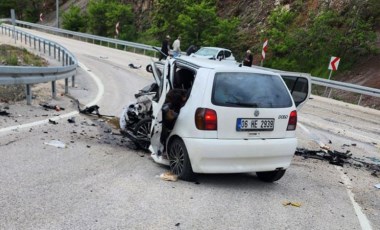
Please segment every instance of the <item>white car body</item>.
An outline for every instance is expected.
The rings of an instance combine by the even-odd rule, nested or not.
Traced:
[[[232,51],[224,48],[214,47],[201,47],[198,51],[190,55],[190,57],[202,58],[207,59],[213,60],[217,60],[236,61],[234,56],[233,55]]]
[[[284,170],[289,167],[297,145],[295,129],[288,131],[290,117],[296,115],[296,105],[291,95],[298,95],[297,105],[302,106],[307,100],[310,94],[310,81],[307,75],[295,75],[285,73],[280,74],[256,68],[240,67],[232,63],[182,57],[180,58],[167,60],[161,71],[153,62],[153,73],[161,91],[159,99],[152,102],[153,110],[153,117],[150,136],[151,144],[149,148],[152,158],[158,163],[169,165],[175,163],[168,154],[172,147],[173,140],[177,139],[184,143],[193,173],[232,173],[255,172],[268,172],[278,170]],[[277,87],[286,89],[286,95],[273,101],[275,103],[282,100],[287,101],[287,106],[279,108],[258,108],[236,105],[230,106],[229,104],[221,105],[216,102],[216,92],[226,92],[215,88],[217,79],[237,79],[253,81],[263,79],[270,82],[275,81]],[[181,109],[175,124],[164,144],[160,140],[163,122],[162,117],[162,109],[167,92],[176,85],[175,72],[180,69],[192,73],[194,78],[191,84],[191,91],[186,103]],[[197,126],[196,121],[199,107],[215,111],[217,119],[217,130],[200,130]],[[258,130],[242,131],[247,122],[253,127],[259,122],[264,130]],[[289,88],[289,80],[294,83],[290,92],[281,77],[287,78],[287,83]],[[272,90],[270,85],[262,85],[263,91]],[[267,122],[272,125],[265,126]]]

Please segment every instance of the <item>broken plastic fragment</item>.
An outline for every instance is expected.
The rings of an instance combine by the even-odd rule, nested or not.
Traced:
[[[283,204],[283,206],[288,206],[301,207],[302,204],[298,202],[285,201],[281,204]]]
[[[380,189],[380,184],[375,184],[374,186],[379,189]]]
[[[59,148],[65,148],[67,147],[66,144],[58,140],[52,140],[49,142],[44,142],[45,145],[48,145],[53,146]]]
[[[169,171],[170,172],[167,172],[160,174],[160,178],[163,180],[168,181],[172,181],[174,182],[178,180],[178,176]]]

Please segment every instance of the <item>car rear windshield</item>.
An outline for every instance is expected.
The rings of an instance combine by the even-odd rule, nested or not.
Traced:
[[[218,51],[219,50],[207,48],[202,48],[196,52],[197,55],[204,56],[216,56]]]
[[[286,108],[292,106],[292,101],[287,89],[280,76],[250,73],[216,73],[214,80],[212,96],[212,103],[219,106],[236,107],[270,108]]]

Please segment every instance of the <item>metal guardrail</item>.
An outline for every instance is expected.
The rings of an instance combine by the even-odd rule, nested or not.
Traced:
[[[52,97],[56,99],[56,81],[58,80],[65,79],[65,93],[68,94],[68,79],[72,77],[72,87],[75,87],[75,80],[76,68],[78,64],[77,60],[71,52],[64,47],[57,43],[16,29],[15,30],[9,26],[0,24],[1,34],[10,36],[15,39],[15,42],[19,42],[27,44],[31,47],[41,52],[47,53],[62,63],[62,66],[50,67],[13,66],[0,66],[0,85],[7,85],[26,84],[26,94],[27,104],[30,105],[32,98],[31,85],[33,84],[49,82],[51,81],[52,85]]]
[[[122,47],[125,51],[127,46],[134,49],[136,53],[136,49],[140,49],[144,51],[144,55],[146,55],[146,51],[153,51],[156,58],[157,49],[160,49],[160,47],[154,47],[138,43],[123,41],[116,39],[108,38],[94,35],[66,30],[53,27],[16,20],[16,23],[20,26],[35,28],[46,31],[46,32],[58,34],[58,35],[77,37],[81,40],[94,43],[96,41],[100,42],[100,45],[103,45],[103,42],[109,45],[114,43],[114,47],[117,48]],[[361,101],[362,95],[366,95],[376,97],[380,97],[380,89],[372,88],[353,84],[347,83],[324,79],[316,77],[311,77],[312,84],[316,85],[325,86],[331,88],[338,89],[346,91],[360,94],[359,105]],[[278,70],[266,68],[264,68],[272,71],[281,73],[282,72],[290,72]],[[294,74],[304,74],[302,73],[298,73],[294,72]],[[10,21],[10,19],[5,19],[5,21]]]

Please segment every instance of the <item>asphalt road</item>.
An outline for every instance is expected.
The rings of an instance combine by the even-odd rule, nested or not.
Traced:
[[[0,119],[0,229],[365,229],[362,218],[358,218],[349,194],[353,193],[356,201],[374,229],[380,229],[380,190],[372,186],[380,181],[363,168],[347,167],[341,169],[322,161],[296,156],[286,174],[280,181],[270,184],[259,181],[254,174],[212,175],[199,175],[197,183],[180,181],[174,182],[163,181],[157,177],[168,169],[153,162],[146,153],[134,150],[129,141],[111,133],[107,124],[97,118],[77,115],[75,124],[68,124],[65,119],[59,119],[57,125],[45,124],[13,131],[2,131],[7,126],[24,124],[49,117],[57,117],[57,112],[43,111],[37,106],[10,105],[10,111],[21,116]],[[54,40],[69,48],[86,67],[78,70],[78,86],[69,92],[83,103],[88,103],[98,96],[101,113],[118,116],[123,106],[133,99],[133,93],[153,80],[144,68],[150,59],[143,56],[46,34],[34,32],[38,35]],[[371,156],[380,157],[380,112],[313,96],[300,113],[299,118],[302,128],[298,127],[299,146],[317,150],[321,143],[328,144],[335,149],[348,149],[358,156]],[[61,114],[75,110],[75,105],[65,96],[52,102],[64,104],[68,109]],[[44,144],[52,140],[59,140],[67,144],[65,149]],[[284,201],[300,202],[302,207],[282,206]],[[142,69],[132,69],[127,66],[131,63],[142,65]],[[101,84],[96,85],[94,79],[99,79]],[[341,147],[347,143],[351,147]]]

